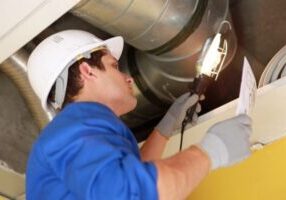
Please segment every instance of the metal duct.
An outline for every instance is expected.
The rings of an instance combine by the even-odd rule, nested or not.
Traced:
[[[228,41],[228,53],[224,67],[226,67],[232,59],[236,51],[236,39],[229,14],[229,0],[181,0],[177,1],[165,0],[123,0],[119,1],[105,0],[82,0],[72,11],[73,14],[79,17],[101,29],[113,35],[122,35],[128,43],[137,49],[130,50],[124,62],[127,64],[127,70],[135,80],[136,86],[138,90],[139,108],[132,113],[128,120],[134,121],[133,115],[151,119],[154,115],[158,115],[158,110],[162,109],[173,101],[177,97],[188,90],[188,86],[196,75],[197,71],[195,64],[200,53],[203,44],[207,38],[213,36],[216,32],[221,32]]]
[[[228,13],[229,0],[181,0],[177,1],[163,0],[123,0],[119,1],[105,0],[82,0],[72,11],[72,13],[99,28],[113,35],[122,35],[127,43],[140,50],[146,51],[152,54],[159,55],[169,52],[167,55],[172,55],[171,57],[178,57],[178,55],[170,52],[172,50],[179,47],[183,43],[187,42],[186,47],[181,46],[180,49],[184,47],[187,54],[193,54],[198,52],[206,38],[217,32],[222,22],[228,18]]]
[[[22,49],[17,52],[4,61],[0,66],[0,70],[4,72],[15,84],[24,98],[26,102],[28,107],[32,114],[39,128],[42,128],[50,121],[51,117],[50,113],[48,111],[44,111],[42,107],[41,106],[40,102],[30,85],[27,77],[26,68],[28,58],[29,54],[23,49]]]
[[[122,35],[129,44],[141,50],[152,50],[158,48],[176,36],[180,32],[193,16],[199,12],[203,12],[203,9],[198,11],[197,7],[204,7],[206,1],[192,0],[177,1],[159,0],[123,0],[119,1],[107,0],[83,0],[72,12],[83,19],[113,35]]]

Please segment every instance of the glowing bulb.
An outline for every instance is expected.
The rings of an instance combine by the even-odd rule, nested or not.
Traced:
[[[221,35],[219,32],[214,38],[203,60],[202,65],[200,71],[200,73],[210,76],[215,68],[218,66],[221,60],[221,53],[219,52],[219,48],[221,39]]]

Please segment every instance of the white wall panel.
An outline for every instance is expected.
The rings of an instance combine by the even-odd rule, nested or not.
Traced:
[[[255,107],[252,114],[253,126],[253,134],[251,138],[252,143],[263,143],[267,144],[286,136],[286,107],[285,103],[286,99],[286,77],[258,89]],[[196,126],[191,127],[187,127],[184,135],[184,139],[183,148],[186,148],[191,145],[198,143],[202,139],[209,127],[210,127],[215,123],[234,116],[235,114],[237,104],[237,100],[234,100],[200,117]],[[169,143],[163,156],[168,156],[178,152],[179,148],[180,138],[180,134],[178,134],[170,139]]]
[[[16,0],[12,0],[6,1],[2,0],[0,3],[0,28],[1,26],[0,35],[0,63],[2,62],[11,55],[28,42],[34,37],[68,11],[80,1],[80,0]]]

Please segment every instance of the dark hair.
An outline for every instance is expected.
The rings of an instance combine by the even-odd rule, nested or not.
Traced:
[[[102,62],[102,57],[107,54],[107,50],[103,49],[96,51],[92,53],[90,58],[86,58],[84,57],[72,64],[69,68],[68,75],[68,79],[65,97],[62,107],[62,108],[69,103],[73,102],[74,101],[74,97],[78,95],[83,86],[83,84],[80,75],[80,71],[79,66],[84,62],[88,63],[91,67],[95,67],[101,70],[105,70],[105,66]],[[54,102],[55,94],[55,84],[54,84],[49,94],[48,98],[48,102]]]

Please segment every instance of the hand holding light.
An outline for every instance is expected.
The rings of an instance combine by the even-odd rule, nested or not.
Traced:
[[[206,91],[207,87],[215,80],[216,80],[219,74],[224,63],[227,52],[227,41],[221,39],[222,35],[218,32],[213,39],[209,38],[205,43],[201,54],[199,59],[197,63],[197,67],[199,72],[197,76],[194,81],[190,90],[191,91],[190,95],[196,94],[199,96],[203,95]],[[181,134],[180,150],[182,149],[183,135],[185,128],[188,123],[192,121],[198,102],[193,106],[186,111],[185,119],[182,121]],[[222,42],[222,48],[220,46]]]

